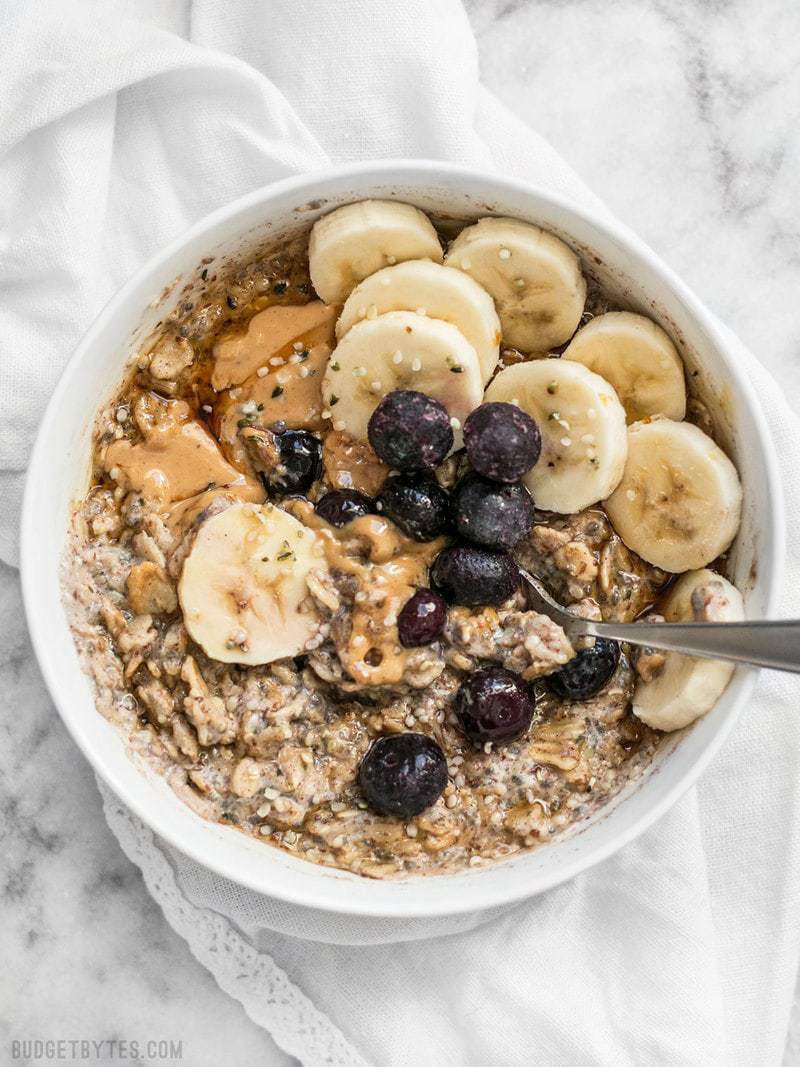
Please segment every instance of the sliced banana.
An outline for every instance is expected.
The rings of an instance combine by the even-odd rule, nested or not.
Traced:
[[[211,659],[256,666],[299,654],[316,633],[319,620],[308,598],[307,579],[311,571],[325,568],[323,545],[316,534],[284,511],[270,504],[235,503],[202,522],[183,567],[178,592],[187,631]]]
[[[349,329],[332,354],[323,382],[323,398],[330,413],[334,429],[343,431],[360,440],[366,440],[369,417],[384,395],[398,389],[414,389],[437,399],[454,419],[455,447],[460,447],[460,428],[469,413],[481,403],[483,391],[482,375],[475,349],[456,327],[447,322],[406,311],[394,311],[358,322]]]
[[[578,361],[611,383],[625,408],[629,424],[657,413],[680,422],[686,414],[686,392],[683,363],[675,346],[664,330],[651,320],[634,312],[608,312],[596,317],[579,330],[563,354],[563,358]]]
[[[734,671],[733,664],[715,660],[699,659],[670,651],[664,654],[664,664],[651,679],[637,681],[632,702],[633,711],[645,723],[655,729],[666,731],[681,729],[710,710],[724,691]],[[731,583],[708,569],[701,569],[684,574],[675,584],[663,602],[662,613],[668,622],[693,622],[697,621],[732,622],[744,619],[744,608],[741,594]]]
[[[627,444],[624,410],[612,387],[603,379],[579,363],[552,358],[516,364],[500,372],[486,391],[485,401],[503,401],[516,404],[538,423],[542,437],[542,451],[538,462],[524,478],[537,507],[561,513],[574,513],[608,496],[618,484],[625,467]]]
[[[665,570],[678,573],[706,566],[729,547],[739,529],[742,500],[742,489],[735,466],[713,440],[693,424],[657,417],[632,424],[628,430],[628,456],[621,482],[605,503],[606,512],[613,526],[626,545],[648,562]]]
[[[443,255],[438,236],[428,217],[413,205],[391,201],[367,200],[346,205],[319,219],[312,228],[309,241],[309,265],[312,284],[318,295],[327,303],[342,303],[358,283],[381,268],[407,260],[427,258],[441,262]]]
[[[501,335],[500,322],[491,296],[467,274],[428,260],[411,260],[379,271],[362,281],[348,297],[336,326],[336,334],[340,339],[359,320],[397,310],[414,311],[454,324],[475,348],[481,368],[484,383],[488,381],[497,365]]]
[[[495,300],[505,343],[527,352],[544,353],[568,340],[577,328],[585,305],[586,285],[577,256],[564,242],[538,227],[511,218],[485,218],[462,231],[450,247],[445,259],[446,265],[465,271],[486,289]]]

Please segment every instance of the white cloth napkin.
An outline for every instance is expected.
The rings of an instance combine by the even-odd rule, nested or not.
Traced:
[[[797,688],[786,675],[763,675],[750,709],[700,785],[653,829],[610,861],[544,896],[495,915],[431,922],[359,921],[310,912],[254,895],[212,875],[161,843],[102,787],[109,823],[172,924],[218,981],[283,1048],[306,1064],[772,1064],[781,1060],[800,953],[800,793],[794,779],[800,753]],[[548,145],[504,110],[478,83],[475,43],[458,0],[361,0],[265,2],[261,0],[75,0],[70,4],[0,2],[7,50],[0,74],[0,559],[15,562],[18,505],[25,462],[44,402],[75,343],[106,299],[152,252],[210,209],[278,177],[335,161],[384,156],[424,156],[470,163],[525,177],[599,210],[599,203]],[[800,427],[765,370],[739,345],[741,361],[765,407],[785,468],[790,542],[783,613],[789,614],[800,582],[800,488],[794,467],[800,451]]]

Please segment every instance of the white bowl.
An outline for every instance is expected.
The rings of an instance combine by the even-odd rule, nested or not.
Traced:
[[[749,618],[765,617],[773,607],[783,553],[781,492],[771,442],[754,394],[726,347],[726,340],[696,298],[651,251],[623,227],[611,225],[545,191],[524,184],[446,164],[423,161],[388,161],[347,167],[278,182],[241,199],[200,222],[141,269],[107,305],[76,350],[47,408],[30,464],[22,521],[22,576],[28,624],[39,662],[54,702],[78,746],[120,799],[159,835],[201,864],[262,894],[320,909],[357,915],[405,917],[438,916],[484,909],[539,893],[600,862],[651,825],[692,785],[722,744],[753,687],[756,672],[739,669],[716,707],[692,729],[666,741],[648,772],[589,821],[546,846],[486,868],[452,875],[394,881],[374,881],[308,863],[229,827],[204,821],[175,796],[163,779],[129,759],[121,735],[96,711],[88,679],[80,667],[60,599],[59,570],[71,506],[87,489],[92,425],[97,409],[115,391],[136,345],[179,299],[183,283],[197,278],[202,256],[239,255],[305,226],[338,204],[368,197],[393,198],[412,202],[434,215],[470,219],[489,213],[508,215],[535,222],[565,238],[583,257],[585,268],[618,294],[621,303],[657,318],[681,347],[689,370],[696,370],[725,445],[737,464],[744,486],[745,505],[742,526],[731,560],[732,578],[743,591]]]

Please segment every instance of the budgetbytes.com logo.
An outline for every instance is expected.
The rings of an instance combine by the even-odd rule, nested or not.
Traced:
[[[184,1055],[183,1041],[170,1039],[112,1039],[96,1040],[73,1038],[26,1038],[12,1040],[10,1044],[11,1060],[27,1064],[41,1062],[64,1062],[68,1063],[89,1062],[109,1063],[127,1061],[140,1064],[157,1063],[166,1064],[182,1062]]]

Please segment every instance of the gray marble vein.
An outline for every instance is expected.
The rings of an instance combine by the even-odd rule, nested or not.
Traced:
[[[800,143],[797,133],[800,98],[800,5],[783,0],[468,0],[467,7],[478,38],[484,82],[517,114],[547,136],[602,198],[644,237],[754,349],[792,395],[800,398],[800,344],[797,339],[800,280]],[[184,1064],[288,1063],[271,1041],[216,984],[167,925],[106,826],[92,774],[55,715],[34,661],[23,623],[17,574],[0,566],[0,734],[0,891],[3,908],[0,939],[5,978],[0,984],[0,1062],[6,1062],[12,1038],[170,1038],[184,1041]],[[792,1062],[800,1062],[799,1041]]]

